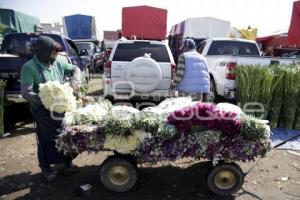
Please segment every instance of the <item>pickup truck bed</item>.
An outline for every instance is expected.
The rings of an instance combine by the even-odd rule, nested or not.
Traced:
[[[18,97],[20,94],[20,77],[19,73],[20,67],[21,66],[27,62],[27,59],[23,59],[18,56],[16,56],[8,54],[0,54],[0,78],[5,80],[7,81],[6,85],[5,94],[9,94],[10,96],[14,96]]]

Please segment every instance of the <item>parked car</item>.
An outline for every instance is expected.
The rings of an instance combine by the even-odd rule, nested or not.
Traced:
[[[259,64],[265,66],[273,64],[290,64],[295,62],[296,60],[291,58],[271,57],[261,57],[259,49],[257,43],[253,41],[242,39],[220,38],[211,38],[203,41],[197,48],[198,52],[202,54],[206,58],[211,80],[211,88],[212,100],[220,96],[224,97],[227,99],[235,99],[235,76],[234,72],[237,66],[244,65],[254,65]]]
[[[112,98],[115,100],[124,99],[147,99],[158,100],[167,97],[171,82],[173,73],[175,72],[176,68],[173,57],[169,48],[165,43],[160,41],[138,40],[118,40],[111,51],[108,61],[105,66],[103,78],[104,96]]]
[[[45,33],[37,34],[39,33],[13,33],[5,36],[3,40],[1,48],[0,61],[0,78],[6,80],[7,82],[5,91],[5,95],[11,100],[15,100],[21,97],[20,90],[20,74],[21,68],[26,62],[32,58],[34,53],[33,50],[34,45],[39,35],[42,35],[50,37],[60,44],[62,46],[63,52],[59,52],[59,56],[63,57],[67,62],[77,65],[86,76],[88,81],[88,77],[86,66],[86,60],[79,57],[87,55],[87,51],[83,51],[79,52],[77,48],[73,42],[68,38],[59,34]]]
[[[100,47],[98,46],[99,44],[99,40],[81,39],[79,40],[73,40],[75,44],[79,50],[80,51],[85,49],[88,53],[88,55],[84,56],[88,61],[87,66],[90,72],[94,73],[98,70],[103,70],[103,66],[104,62],[102,53]]]

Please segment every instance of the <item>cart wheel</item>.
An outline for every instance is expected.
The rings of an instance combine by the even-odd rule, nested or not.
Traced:
[[[101,182],[103,183],[104,187],[112,191],[117,192],[124,192],[128,191],[133,188],[138,178],[137,173],[137,167],[129,160],[124,158],[118,157],[111,157],[104,161],[104,162],[101,167],[100,174]]]
[[[214,168],[210,171],[207,177],[207,184],[210,190],[216,194],[221,195],[230,195],[238,191],[242,186],[244,182],[244,175],[240,167],[236,164],[221,164],[221,165]]]

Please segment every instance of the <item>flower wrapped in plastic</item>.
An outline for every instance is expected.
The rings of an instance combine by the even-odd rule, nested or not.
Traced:
[[[191,97],[179,97],[177,98],[169,98],[163,101],[158,105],[157,104],[156,108],[163,110],[163,113],[165,116],[177,110],[178,110],[195,105],[198,102],[193,102]]]
[[[265,140],[269,138],[270,136],[271,131],[269,126],[267,125],[267,121],[265,120],[261,120],[257,119],[254,117],[244,115],[241,120],[241,129],[240,133],[243,138],[249,140],[257,141],[260,140]]]
[[[114,135],[127,136],[131,135],[134,130],[138,129],[139,124],[138,123],[138,116],[140,112],[140,111],[134,108],[127,106],[114,106],[109,112],[105,118],[103,124],[103,128],[105,135]]]
[[[100,97],[99,99],[98,97],[97,103],[101,105],[104,109],[109,110],[113,107],[112,103],[108,100],[102,97]]]
[[[109,108],[106,104],[98,103],[94,103],[88,105],[84,107],[79,108],[76,110],[72,112],[67,112],[63,120],[63,124],[64,126],[83,125],[95,125],[102,124],[105,116],[106,116],[109,110],[107,109]]]
[[[39,85],[39,96],[43,104],[48,110],[59,113],[70,112],[75,110],[77,105],[76,99],[74,95],[73,94],[73,90],[68,83],[62,84],[57,81],[48,81],[50,82],[43,83]]]
[[[133,131],[132,135],[125,136],[113,135],[107,135],[105,139],[104,148],[107,149],[114,151],[117,151],[118,153],[122,153],[126,154],[133,153],[133,151],[137,149],[137,148],[144,140],[149,135],[145,132],[137,130],[136,130],[134,131]]]
[[[154,107],[150,107],[142,110],[139,115],[139,120],[140,128],[147,132],[152,133],[157,132],[160,122],[160,118],[162,117],[163,111],[164,110]]]

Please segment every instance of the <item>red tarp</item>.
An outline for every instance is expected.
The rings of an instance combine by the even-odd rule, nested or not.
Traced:
[[[153,39],[164,40],[166,36],[167,24],[167,10],[163,9],[146,6],[138,6],[134,7],[124,7],[122,10],[122,36],[129,38],[134,35],[139,39]]]
[[[103,35],[104,39],[109,40],[118,40],[119,38],[119,31],[104,31],[104,37]]]
[[[293,4],[293,8],[291,21],[288,34],[288,42],[289,46],[298,47],[299,49],[300,45],[300,1],[295,1]]]
[[[287,39],[288,39],[286,35],[270,35],[272,36],[260,37],[256,39],[257,42],[261,42],[263,45],[264,46],[282,47],[287,47],[288,45]]]

